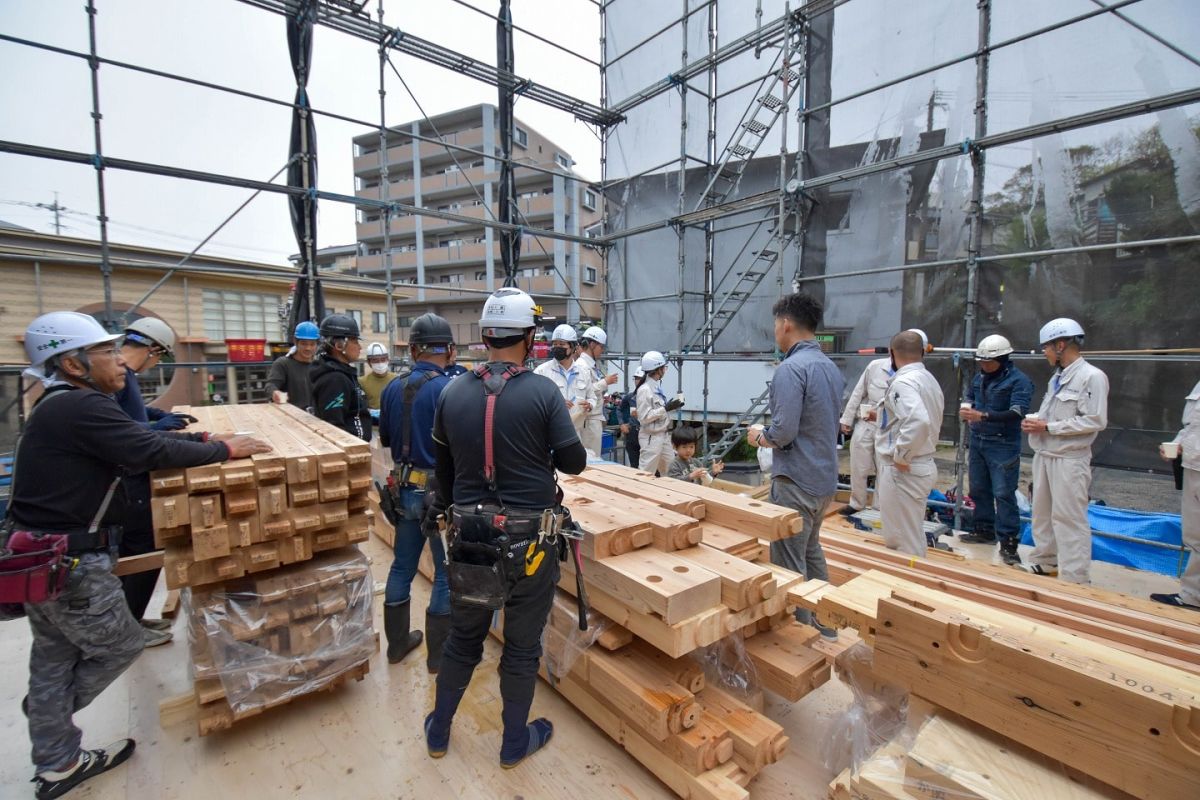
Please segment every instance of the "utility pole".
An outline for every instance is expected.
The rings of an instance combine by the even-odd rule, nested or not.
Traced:
[[[66,209],[59,204],[58,199],[59,194],[56,190],[54,193],[55,198],[53,204],[37,203],[36,206],[42,208],[52,211],[54,216],[55,235],[61,235],[61,225],[60,212]]]

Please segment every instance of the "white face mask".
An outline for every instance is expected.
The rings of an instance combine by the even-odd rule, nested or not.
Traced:
[[[375,374],[380,375],[386,374],[388,370],[388,364],[385,362],[381,363],[374,363],[370,364],[371,369]]]

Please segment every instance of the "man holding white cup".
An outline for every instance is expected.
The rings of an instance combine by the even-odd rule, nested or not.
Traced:
[[[1200,384],[1198,382],[1186,399],[1183,417],[1184,427],[1171,442],[1160,445],[1160,454],[1166,461],[1172,461],[1181,456],[1183,471],[1182,524],[1183,544],[1190,554],[1186,569],[1181,579],[1181,589],[1179,593],[1169,594],[1150,594],[1152,600],[1168,605],[1200,611]]]
[[[1039,338],[1045,357],[1056,368],[1038,412],[1027,415],[1021,426],[1034,452],[1033,468],[1032,529],[1035,545],[1025,565],[1014,565],[1034,574],[1059,576],[1064,580],[1076,583],[1090,583],[1091,531],[1087,513],[1091,476],[1091,447],[1098,434],[1107,427],[1108,379],[1103,372],[1086,361],[1080,353],[1085,331],[1075,319],[1057,318],[1042,326]]]
[[[882,401],[892,374],[890,358],[879,358],[868,363],[850,395],[840,419],[841,432],[852,435],[850,441],[850,474],[851,494],[849,503],[842,513],[847,516],[877,504],[870,503],[868,492],[868,475],[877,474],[875,454],[875,436],[877,425],[871,413]]]

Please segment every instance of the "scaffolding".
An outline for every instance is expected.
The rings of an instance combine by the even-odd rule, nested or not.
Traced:
[[[390,200],[386,152],[394,142],[436,143],[454,156],[498,158],[493,154],[387,124],[388,70],[410,91],[391,56],[407,55],[569,115],[600,137],[604,223],[600,236],[538,228],[535,238],[601,249],[608,281],[605,318],[613,360],[627,364],[648,349],[662,350],[700,390],[700,421],[707,423],[722,370],[775,359],[768,307],[780,296],[802,288],[824,298],[835,359],[852,380],[866,360],[854,351],[883,344],[901,327],[922,326],[936,342],[970,348],[981,335],[1000,331],[1019,341],[1040,320],[1066,313],[1083,319],[1091,343],[1122,350],[1190,347],[1200,315],[1200,291],[1185,270],[1200,252],[1200,158],[1194,113],[1200,100],[1200,39],[1192,23],[1163,28],[1163,19],[1191,20],[1183,0],[1080,0],[1055,4],[1026,0],[907,3],[902,16],[885,0],[686,0],[648,4],[624,0],[590,0],[600,24],[600,61],[569,53],[598,68],[598,102],[574,96],[384,23],[384,1],[236,0],[288,19],[315,11],[315,24],[368,42],[378,54],[379,118],[371,121],[305,105],[305,112],[379,132],[381,196],[378,200],[106,155],[101,147],[100,68],[133,72],[294,110],[294,102],[100,55],[95,29],[97,0],[88,0],[89,50],[76,50],[0,32],[0,42],[83,60],[91,70],[93,151],[57,149],[33,142],[0,141],[0,152],[93,166],[96,172],[102,250],[107,251],[105,173],[130,171],[378,210],[384,230],[385,289],[394,298],[388,223],[403,216],[444,219],[520,236],[528,227]],[[1106,448],[1108,463],[1149,468],[1147,459],[1132,455],[1174,425],[1162,408],[1192,385],[1176,365],[1195,365],[1194,355],[1101,356],[1128,397]],[[762,386],[752,385],[740,407],[723,410],[734,431],[763,415]],[[966,386],[970,358],[945,355],[930,364],[945,385]],[[100,268],[106,304],[111,307],[110,266],[104,254]],[[559,272],[569,298],[578,301],[578,284]],[[560,50],[554,41],[514,24],[513,29]],[[388,336],[395,334],[395,304],[389,301]],[[960,425],[958,461],[960,485],[965,439]],[[444,285],[421,284],[421,290],[465,292]],[[1137,207],[1139,189],[1157,205]],[[515,161],[513,168],[555,172]],[[1105,147],[1122,151],[1105,163]],[[465,0],[453,1],[493,19]],[[726,431],[721,447],[738,439]]]
[[[1021,347],[1050,316],[1076,316],[1089,328],[1089,346],[1172,348],[1193,345],[1199,289],[1184,269],[1200,252],[1200,151],[1195,114],[1200,98],[1200,37],[1194,29],[1163,28],[1171,3],[1128,0],[1050,5],[1016,0],[907,4],[902,15],[882,0],[755,1],[683,0],[681,11],[666,20],[627,0],[610,0],[603,5],[602,105],[626,118],[603,132],[602,186],[619,207],[606,229],[611,355],[629,362],[648,349],[663,350],[678,367],[678,389],[700,387],[700,418],[707,434],[715,365],[776,359],[768,306],[778,297],[801,288],[825,299],[836,361],[851,382],[868,360],[854,351],[882,345],[902,327],[923,327],[938,344],[963,347],[963,353],[935,355],[930,365],[944,385],[957,385],[954,410],[972,376],[969,350],[982,335],[1003,331]],[[1070,133],[1096,151],[1107,136],[1150,129],[1171,156],[1143,171],[1175,183],[1170,210],[1142,213],[1165,224],[1129,226],[1114,236],[1081,236],[1079,228],[1098,228],[1086,179],[1103,183],[1104,175],[1080,175]],[[1099,463],[1153,469],[1155,438],[1175,429],[1163,407],[1186,394],[1196,377],[1177,369],[1194,355],[1092,355],[1126,391]],[[1187,321],[1142,309],[1147,328],[1122,338],[1101,313],[1113,310],[1081,289],[1095,275],[1119,304],[1136,280],[1115,273],[1117,258],[1140,272],[1157,269],[1169,275],[1160,293]],[[988,154],[1003,153],[1001,175],[1024,147],[1027,208],[1012,216],[1035,236],[1001,239],[999,199],[1008,182],[989,176]],[[1071,92],[1056,91],[1059,70],[1072,69],[1083,42],[1112,52],[1098,75],[1068,76]],[[746,399],[721,417],[737,428],[762,417],[758,388],[738,385]],[[681,132],[677,157],[644,146],[645,132],[675,121]],[[871,226],[871,214],[894,217],[875,228],[875,245],[834,258]],[[1138,91],[1092,90],[1120,72],[1137,74]],[[956,419],[958,498],[965,470],[966,427]],[[855,62],[883,28],[891,37],[860,71]],[[1021,364],[1037,380],[1046,369],[1043,358],[1025,354]],[[1032,275],[1020,292],[1004,278],[1021,269]],[[1013,69],[1024,70],[1028,96],[1015,96]],[[875,124],[857,137],[842,120],[864,119]],[[712,450],[718,456],[738,440],[726,429]],[[891,119],[869,116],[873,104],[897,113]],[[1054,282],[1069,271],[1067,291],[1054,296]],[[655,269],[674,250],[676,270]],[[988,113],[998,104],[1007,112],[991,126]],[[1029,110],[1022,121],[1011,107],[1023,101]],[[902,248],[879,246],[890,235]],[[762,156],[777,144],[778,158]]]

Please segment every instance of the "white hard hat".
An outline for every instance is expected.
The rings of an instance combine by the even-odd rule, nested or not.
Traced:
[[[649,373],[667,364],[667,361],[661,352],[657,351],[648,351],[643,356],[641,360],[641,368],[645,373]]]
[[[151,317],[143,317],[129,324],[126,328],[126,339],[136,343],[149,346],[156,345],[165,350],[168,355],[172,354],[175,343],[175,335],[172,329],[162,320]]]
[[[1084,330],[1078,322],[1069,318],[1056,318],[1042,326],[1039,335],[1039,345],[1044,345],[1058,339],[1075,337],[1081,340],[1085,335]]]
[[[986,337],[979,342],[975,355],[977,359],[992,360],[1013,353],[1013,348],[1009,340],[1003,336],[998,334],[994,334]]]
[[[607,336],[604,330],[597,326],[590,326],[583,332],[582,339],[586,340],[590,340],[606,346],[607,342]]]
[[[633,371],[633,377],[636,379],[642,379],[645,375],[645,371],[640,365]]]
[[[25,331],[24,345],[27,356],[32,366],[39,366],[51,357],[119,339],[121,334],[109,334],[92,315],[63,311],[44,314],[32,321]]]
[[[499,337],[516,336],[538,325],[542,311],[529,294],[513,287],[506,287],[495,292],[486,301],[479,323],[481,335],[488,337]]]
[[[922,329],[912,328],[905,331],[918,334],[922,342],[923,349],[928,349],[929,345],[929,341],[927,335]]]
[[[573,326],[564,323],[557,326],[553,331],[551,338],[552,342],[554,340],[570,342],[576,342],[578,339],[577,332]]]
[[[386,348],[382,343],[377,342],[373,342],[368,345],[366,355],[367,358],[382,356],[387,356],[388,354]]]

